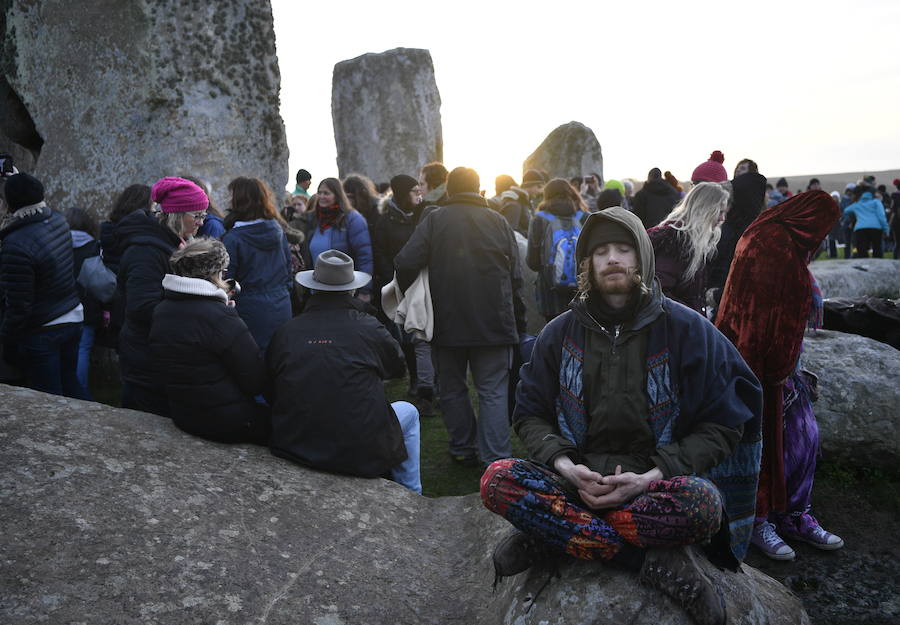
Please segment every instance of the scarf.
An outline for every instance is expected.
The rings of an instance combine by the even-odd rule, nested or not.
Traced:
[[[320,233],[323,233],[330,228],[335,227],[337,222],[342,215],[341,206],[337,203],[325,208],[317,204],[316,209]]]

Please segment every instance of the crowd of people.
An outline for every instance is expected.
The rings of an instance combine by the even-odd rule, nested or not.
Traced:
[[[497,578],[521,572],[539,560],[561,554],[616,563],[638,573],[642,582],[673,596],[700,624],[725,622],[724,598],[698,565],[699,557],[735,569],[751,544],[773,559],[792,560],[791,540],[837,550],[844,541],[824,529],[809,511],[819,436],[813,410],[817,380],[799,364],[804,331],[821,325],[822,295],[807,265],[822,249],[836,256],[838,241],[860,256],[882,256],[884,237],[900,232],[900,179],[892,196],[866,178],[832,197],[812,179],[806,192],[790,193],[784,180],[771,189],[753,161],[744,158],[729,177],[717,150],[682,184],[669,172],[653,167],[641,187],[591,173],[563,180],[536,170],[497,177],[494,197],[485,197],[477,171],[431,163],[377,186],[363,175],[323,179],[313,190],[310,172],[298,170],[295,189],[280,204],[262,179],[237,176],[228,186],[229,210],[217,208],[202,177],[178,176],[124,188],[101,223],[90,210],[48,206],[41,180],[7,166],[0,182],[0,289],[2,360],[28,387],[87,400],[92,346],[115,347],[121,371],[121,406],[168,417],[183,431],[218,442],[265,444],[277,455],[316,469],[367,477],[387,477],[420,494],[419,422],[439,403],[454,463],[485,468],[480,487],[484,504],[517,528],[494,551]],[[388,402],[383,381],[409,374],[409,401]],[[534,306],[547,323],[536,338],[526,331],[526,308]],[[536,272],[535,302],[525,302],[523,265]],[[528,449],[529,459],[512,458],[511,429]],[[478,398],[477,416],[469,394],[469,375]]]

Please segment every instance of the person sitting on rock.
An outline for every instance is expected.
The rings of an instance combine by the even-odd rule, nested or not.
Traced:
[[[365,311],[368,306],[353,296],[355,290],[371,282],[370,274],[354,270],[353,259],[339,250],[326,250],[318,256],[314,270],[298,272],[296,280],[312,292],[303,313],[286,323],[275,333],[267,350],[267,366],[273,386],[269,398],[272,408],[273,433],[270,446],[273,454],[319,470],[371,478],[389,475],[398,483],[418,493],[422,491],[419,464],[419,416],[415,407],[406,401],[388,403],[382,380],[402,376],[405,372],[405,361],[400,346],[376,318]]]
[[[494,562],[497,578],[522,572],[548,555],[565,553],[581,559],[606,561],[640,573],[640,581],[675,598],[698,623],[725,623],[725,602],[704,571],[705,565],[693,545],[707,542],[707,556],[716,564],[737,569],[748,547],[760,450],[761,386],[736,349],[703,316],[664,296],[654,274],[654,250],[638,216],[616,206],[588,216],[575,248],[579,264],[579,294],[570,309],[550,322],[538,336],[530,361],[522,368],[513,423],[531,459],[502,459],[491,464],[481,479],[481,495],[485,506],[518,528],[495,548]]]
[[[752,540],[752,544],[768,557],[777,560],[794,560],[795,552],[781,537],[804,542],[823,550],[840,549],[844,544],[841,538],[825,530],[810,513],[811,497],[818,447],[818,431],[811,400],[815,392],[814,377],[800,370],[799,360],[806,326],[822,327],[823,296],[807,266],[811,258],[838,220],[840,213],[837,203],[825,191],[809,191],[790,198],[763,212],[746,230],[737,245],[715,324],[735,345],[761,382],[764,394],[763,431],[763,453]]]
[[[229,263],[229,256],[223,243],[216,239],[201,238],[194,240],[172,254],[169,263],[172,270],[161,279],[165,297],[153,310],[148,343],[159,373],[158,384],[168,402],[173,420],[179,428],[193,435],[225,443],[247,442],[263,445],[268,444],[270,429],[269,408],[253,400],[265,389],[266,377],[263,355],[246,324],[239,315],[230,296],[234,289],[221,278]]]

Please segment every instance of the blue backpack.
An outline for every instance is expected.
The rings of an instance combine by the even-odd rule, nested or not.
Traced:
[[[569,219],[563,220],[556,216],[544,211],[536,213],[547,220],[549,224],[542,249],[543,264],[545,269],[545,276],[550,288],[571,288],[577,285],[576,243],[581,230],[581,222],[575,214]]]

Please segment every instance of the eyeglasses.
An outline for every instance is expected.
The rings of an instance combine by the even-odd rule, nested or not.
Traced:
[[[202,213],[186,213],[186,217],[187,216],[191,217],[194,221],[202,222],[204,221],[206,217],[206,213],[204,212],[200,212]]]

